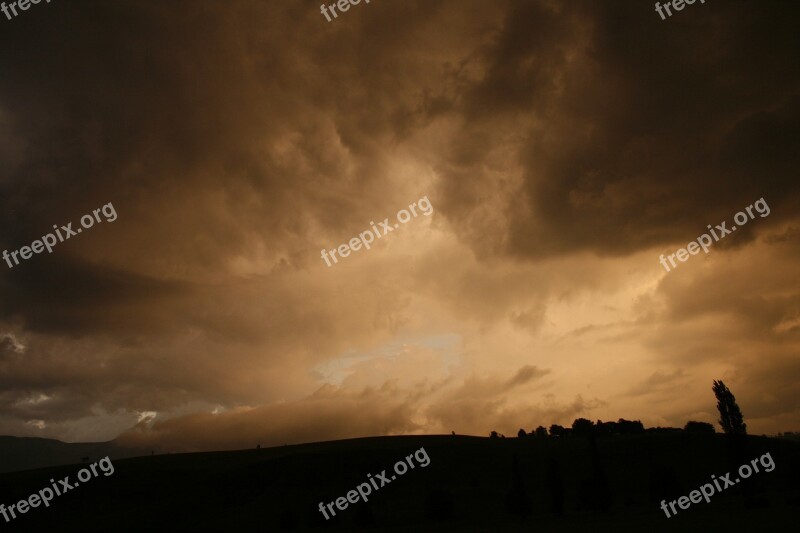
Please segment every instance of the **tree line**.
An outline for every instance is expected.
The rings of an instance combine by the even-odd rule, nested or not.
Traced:
[[[573,422],[571,427],[565,427],[554,423],[548,429],[541,425],[527,433],[524,429],[520,428],[517,434],[519,438],[533,437],[538,438],[560,438],[574,436],[598,436],[654,433],[663,432],[716,433],[713,425],[707,422],[697,421],[688,421],[683,428],[665,427],[645,428],[640,420],[628,420],[621,418],[616,422],[598,420],[596,423],[584,418],[577,418]],[[746,425],[741,411],[733,394],[721,380],[714,380],[712,388],[717,400],[717,408],[720,414],[719,424],[725,434],[733,436],[746,435]],[[505,438],[505,436],[493,430],[489,437],[496,438]]]

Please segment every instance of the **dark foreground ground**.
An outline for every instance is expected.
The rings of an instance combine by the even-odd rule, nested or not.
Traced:
[[[0,515],[0,526],[4,531],[69,532],[163,531],[178,532],[228,531],[232,532],[315,531],[625,531],[795,531],[800,513],[800,443],[753,436],[736,452],[721,435],[679,434],[608,436],[593,444],[585,438],[539,439],[497,439],[449,436],[371,438],[246,451],[166,455],[116,460],[114,475],[96,477],[52,501],[49,508],[36,507],[7,524]],[[658,505],[661,499],[674,500],[742,464],[741,453],[751,460],[769,451],[776,469],[760,473],[668,519]],[[317,508],[320,501],[331,502],[367,480],[367,474],[392,473],[394,463],[424,446],[431,462],[425,469],[419,466],[369,496],[369,502],[356,502],[327,523]],[[73,483],[81,464],[0,474],[0,503],[10,505],[68,475]]]

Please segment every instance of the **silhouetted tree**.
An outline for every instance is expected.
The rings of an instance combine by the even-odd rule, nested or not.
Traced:
[[[616,424],[616,428],[618,433],[623,434],[643,434],[645,431],[644,427],[641,421],[638,420],[634,421],[630,421],[623,419],[619,419]]]
[[[647,428],[646,431],[648,433],[678,433],[684,431],[680,428],[666,427],[659,427],[661,426],[653,428]]]
[[[684,431],[694,433],[701,433],[714,434],[715,432],[713,425],[709,423],[705,422],[692,421],[688,421],[684,427]]]
[[[536,437],[547,437],[547,429],[542,426],[538,426],[535,431],[535,433]]]
[[[558,437],[566,435],[565,434],[565,429],[564,427],[559,425],[555,424],[551,425],[549,430],[550,436]]]
[[[498,438],[498,433],[496,431],[492,431],[490,434],[490,438]]]
[[[584,436],[588,437],[593,435],[594,431],[594,424],[590,420],[583,418],[578,418],[573,422],[572,426],[573,434],[577,436]]]
[[[714,380],[712,389],[717,399],[717,405],[720,415],[719,422],[726,436],[727,460],[730,470],[734,469],[749,458],[746,425],[743,420],[743,416],[734,396],[721,380]],[[744,500],[743,505],[748,506],[754,504],[755,494],[755,485],[751,483],[743,483],[732,490],[740,493]]]
[[[720,418],[719,422],[724,432],[729,435],[746,435],[746,425],[743,421],[743,416],[734,396],[721,380],[720,381],[714,380],[712,389],[717,399],[717,407],[720,413]]]
[[[524,429],[520,428],[518,432],[518,438],[522,438],[527,437],[527,434]]]
[[[599,419],[595,425],[595,433],[598,435],[612,435],[617,433],[616,422],[604,422]]]

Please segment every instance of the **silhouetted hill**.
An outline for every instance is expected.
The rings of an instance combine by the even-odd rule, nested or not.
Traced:
[[[659,507],[660,499],[676,500],[731,469],[725,436],[681,433],[614,436],[598,439],[595,446],[585,438],[517,438],[497,439],[455,436],[413,436],[368,438],[254,450],[141,457],[116,461],[114,475],[96,478],[53,500],[49,508],[35,507],[5,526],[11,531],[163,531],[188,532],[211,531],[252,532],[330,530],[495,532],[500,531],[703,531],[779,531],[791,529],[800,508],[800,444],[785,440],[750,436],[746,443],[748,461],[769,451],[776,468],[756,475],[668,519]],[[390,476],[394,463],[413,453],[423,446],[430,460],[428,467],[417,466],[370,495],[369,501],[354,503],[327,523],[318,509],[319,502],[332,502],[385,469]],[[9,505],[50,484],[48,479],[75,478],[79,465],[0,475],[0,502]]]
[[[138,450],[123,448],[113,442],[81,443],[66,443],[52,439],[26,437],[0,436],[0,473],[11,472],[61,465],[79,463],[83,457],[90,457],[93,462],[102,457],[109,456],[112,460],[116,458],[124,458],[144,455],[149,452]]]

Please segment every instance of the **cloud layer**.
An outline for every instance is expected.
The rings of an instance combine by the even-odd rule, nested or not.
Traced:
[[[186,0],[164,3],[124,1],[56,3],[3,23],[0,42],[0,247],[13,251],[111,201],[119,217],[12,268],[0,269],[0,433],[87,440],[117,437],[160,449],[211,449],[410,432],[508,433],[576,418],[641,418],[645,423],[683,425],[689,418],[715,421],[711,380],[722,377],[733,390],[754,433],[800,429],[797,352],[800,319],[797,167],[800,141],[800,53],[795,36],[800,9],[792,2],[709,3],[664,20],[642,3],[382,0],[328,23],[314,5],[296,2]],[[330,268],[318,256],[427,194],[435,211]],[[657,256],[669,254],[763,197],[772,211],[667,274]]]

